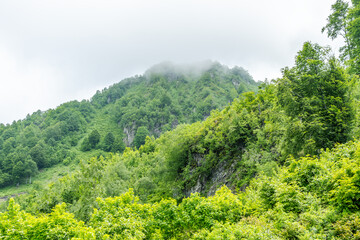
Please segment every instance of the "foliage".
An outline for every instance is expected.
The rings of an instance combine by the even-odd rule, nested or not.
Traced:
[[[44,169],[63,162],[67,164],[76,163],[73,159],[88,158],[98,154],[97,150],[101,149],[106,152],[123,152],[126,146],[140,147],[144,143],[147,135],[158,137],[161,133],[172,129],[181,123],[189,123],[201,120],[207,117],[212,109],[224,107],[242,92],[249,90],[256,90],[257,84],[244,69],[237,67],[231,69],[218,63],[208,62],[205,67],[179,70],[177,66],[161,64],[150,69],[142,76],[136,76],[122,81],[96,93],[90,101],[74,101],[63,104],[55,109],[51,109],[45,112],[39,111],[27,116],[24,120],[15,121],[11,124],[1,125],[0,136],[0,187],[13,186],[29,183],[31,178]]]
[[[88,137],[84,139],[81,145],[81,150],[84,151],[90,151],[92,149],[96,149],[97,146],[100,141],[101,136],[97,130],[93,130],[89,135]]]
[[[347,123],[352,119],[349,100],[347,97],[349,78],[334,57],[328,56],[328,49],[319,47],[319,45],[306,42],[296,58],[296,62],[295,67],[283,69],[283,78],[278,80],[278,96],[279,102],[291,120],[292,127],[288,128],[284,150],[289,151],[286,153],[296,155],[317,154],[319,149],[332,147],[336,143],[344,143],[348,139],[347,135],[351,126]]]
[[[82,239],[218,239],[357,239],[359,235],[359,212],[358,199],[360,186],[357,182],[357,174],[360,170],[360,142],[356,141],[338,146],[332,150],[322,152],[319,157],[305,157],[298,159],[290,159],[286,166],[281,167],[277,173],[270,177],[260,173],[258,177],[252,181],[246,191],[235,194],[225,186],[219,188],[213,196],[203,197],[197,193],[185,198],[180,202],[170,198],[151,203],[142,203],[132,189],[117,197],[103,198],[97,198],[94,211],[86,223],[76,220],[72,214],[67,213],[65,204],[57,205],[50,213],[36,216],[20,211],[20,207],[11,199],[6,213],[0,213],[0,234],[5,239],[31,239],[35,237],[50,237],[54,239],[59,239],[75,237]],[[98,174],[93,172],[93,168],[87,168],[86,172],[96,181]]]
[[[134,147],[138,148],[145,143],[146,136],[150,135],[149,134],[149,132],[147,128],[142,126],[143,127],[139,127],[136,132],[133,144],[134,146]]]
[[[351,6],[348,2],[341,0],[337,0],[332,6],[332,14],[327,18],[328,22],[326,26],[322,29],[323,33],[326,29],[328,37],[332,39],[336,39],[339,35],[343,37],[345,41],[345,46],[340,47],[341,57],[349,67],[349,72],[359,75],[360,71],[360,34],[359,29],[360,25],[360,6],[359,1],[355,0],[351,0]]]
[[[20,206],[14,203],[12,198],[9,203],[8,210],[4,213],[0,213],[0,237],[3,239],[73,239],[95,239],[95,233],[93,229],[85,226],[83,222],[75,220],[72,214],[65,212],[65,204],[57,205],[50,214],[37,217],[31,215],[20,210]]]

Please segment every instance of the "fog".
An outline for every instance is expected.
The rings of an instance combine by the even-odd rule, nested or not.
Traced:
[[[331,42],[321,31],[330,12],[331,4],[335,1],[325,0],[314,1],[310,0],[296,1],[291,0],[257,1],[231,0],[187,0],[109,1],[87,0],[37,1],[33,0],[5,1],[0,0],[0,123],[7,123],[24,118],[28,113],[55,107],[64,102],[71,100],[89,99],[96,91],[135,74],[142,74],[153,65],[166,61],[185,64],[207,60],[217,61],[230,67],[237,65],[243,67],[257,80],[270,79],[280,77],[280,69],[293,64],[296,52],[300,50],[303,42],[311,40],[322,45],[331,45],[337,48],[342,42]]]

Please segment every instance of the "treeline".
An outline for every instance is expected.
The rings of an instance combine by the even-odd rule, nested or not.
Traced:
[[[237,67],[230,69],[218,63],[208,62],[203,70],[199,72],[189,69],[178,69],[178,67],[168,63],[159,64],[150,69],[133,84],[133,81],[122,81],[117,85],[132,85],[131,90],[116,101],[111,117],[127,132],[125,139],[127,146],[131,146],[132,141],[139,127],[146,129],[151,136],[159,137],[161,133],[172,129],[181,123],[191,123],[204,120],[210,114],[211,110],[220,109],[224,107],[240,94],[247,91],[255,91],[258,85],[244,69]],[[93,97],[93,102],[98,106],[105,106],[121,95],[121,91],[113,86],[100,92]]]
[[[78,102],[74,101],[62,105],[56,109],[43,112],[39,111],[27,116],[23,121],[15,121],[10,125],[0,125],[0,187],[6,186],[12,184],[22,183],[24,181],[30,181],[30,178],[36,174],[40,169],[49,167],[64,161],[70,161],[75,158],[74,152],[70,150],[76,146],[81,138],[85,134],[87,124],[91,121],[95,113],[94,107],[87,101]]]
[[[208,116],[211,110],[224,107],[242,92],[256,89],[257,85],[248,73],[241,68],[237,67],[230,69],[218,63],[208,62],[205,67],[197,71],[192,71],[188,69],[177,70],[177,66],[170,64],[161,64],[147,71],[144,75],[126,79],[94,95],[90,101],[74,101],[63,104],[55,109],[43,112],[39,111],[27,116],[24,120],[15,121],[11,124],[6,125],[0,124],[0,188],[6,186],[30,183],[33,176],[37,174],[39,170],[53,166],[60,163],[76,165],[82,158],[91,156],[92,151],[95,156],[104,155],[108,152],[122,152],[126,146],[139,147],[144,144],[146,135],[158,137],[160,133],[172,129],[181,123],[189,123],[202,120]]]

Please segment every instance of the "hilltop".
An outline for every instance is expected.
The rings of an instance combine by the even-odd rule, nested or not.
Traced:
[[[49,170],[55,166],[66,165],[57,169],[60,175],[73,169],[81,159],[85,159],[94,156],[105,155],[109,152],[122,152],[127,147],[139,148],[144,142],[147,135],[157,138],[162,133],[170,130],[183,123],[191,123],[205,119],[213,109],[220,109],[226,106],[243,91],[256,90],[258,85],[246,71],[239,67],[229,68],[216,62],[209,61],[191,65],[175,65],[168,62],[156,65],[148,70],[142,75],[125,79],[109,87],[99,91],[89,100],[67,102],[54,109],[36,112],[23,119],[7,125],[0,125],[0,187],[25,185],[31,183],[45,169]]]

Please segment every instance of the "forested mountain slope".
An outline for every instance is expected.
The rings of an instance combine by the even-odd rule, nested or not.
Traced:
[[[51,183],[45,189],[35,188],[29,193],[10,200],[5,211],[0,214],[0,237],[7,239],[43,239],[50,238],[67,239],[71,238],[90,239],[360,239],[360,142],[360,103],[359,56],[360,2],[354,0],[351,5],[341,0],[337,0],[332,7],[333,11],[324,29],[332,39],[340,35],[346,39],[340,60],[333,56],[329,47],[322,47],[315,43],[305,42],[295,58],[294,66],[282,68],[282,77],[270,82],[262,83],[257,93],[245,92],[222,110],[213,110],[209,116],[203,112],[198,115],[202,101],[177,115],[171,109],[166,116],[146,112],[153,106],[166,109],[174,104],[189,106],[181,95],[174,96],[172,87],[181,89],[177,80],[179,70],[167,65],[158,66],[144,76],[123,82],[142,90],[142,95],[112,102],[115,96],[124,96],[130,92],[104,90],[96,95],[90,104],[95,112],[99,109],[104,110],[93,119],[113,119],[114,124],[124,130],[129,144],[133,135],[133,148],[125,148],[124,153],[100,154],[92,158],[83,158],[78,169]],[[212,81],[218,76],[233,72],[216,64],[211,69],[199,75],[197,71],[187,71],[190,76],[199,76],[198,82],[188,81],[191,93],[188,97],[195,96],[206,88],[205,99],[215,106],[217,100],[226,98],[227,91],[221,92]],[[95,128],[89,128],[78,148],[84,151],[96,148],[100,133],[96,133]],[[146,89],[161,89],[157,94],[160,102],[147,105],[153,99]],[[226,78],[228,86],[237,86],[232,77]],[[183,117],[197,122],[179,124]],[[125,105],[134,108],[130,111],[123,111],[118,108]],[[202,88],[196,83],[203,81],[207,87]],[[134,136],[132,126],[139,127]],[[163,133],[155,139],[161,128]],[[163,81],[159,74],[170,81]],[[176,128],[165,132],[170,126]],[[155,121],[151,121],[149,116],[154,116]],[[149,133],[155,136],[144,138]],[[118,106],[114,112],[112,106]]]
[[[81,162],[81,169],[49,185],[46,190],[37,190],[17,198],[20,206],[11,201],[5,213],[0,214],[0,234],[7,237],[29,238],[40,237],[75,237],[83,239],[356,239],[360,236],[359,198],[360,194],[359,175],[359,142],[350,140],[359,135],[358,115],[359,101],[358,77],[347,73],[343,67],[320,46],[306,42],[297,56],[294,67],[284,69],[282,78],[270,83],[263,83],[258,93],[245,93],[222,111],[216,110],[204,121],[191,124],[182,124],[156,138],[147,137],[145,144],[138,149],[127,148],[123,153],[104,158],[100,156]]]
[[[138,147],[143,143],[147,135],[158,137],[161,133],[172,129],[181,123],[190,123],[201,120],[209,116],[211,110],[224,107],[242,92],[256,89],[257,84],[244,69],[237,67],[231,69],[218,63],[209,61],[197,65],[181,66],[176,66],[170,63],[159,64],[150,69],[142,76],[136,76],[122,81],[97,93],[89,100],[67,102],[56,108],[44,112],[39,111],[27,116],[25,120],[15,121],[9,125],[0,125],[0,187],[30,183],[33,176],[37,174],[39,170],[53,166],[59,163],[69,164],[79,162],[80,159],[103,154],[107,152],[122,152],[126,146]]]
[[[43,191],[35,191],[24,197],[22,206],[31,212],[50,212],[55,205],[64,202],[68,204],[68,208],[77,217],[85,221],[89,220],[93,208],[97,206],[96,198],[116,196],[132,188],[142,202],[156,202],[165,197],[175,198],[179,201],[195,192],[208,196],[213,195],[218,188],[224,184],[234,191],[245,190],[251,179],[262,171],[271,174],[273,170],[282,165],[290,156],[301,157],[320,154],[322,149],[331,148],[337,143],[344,143],[352,138],[352,134],[357,134],[358,128],[354,113],[358,107],[357,89],[350,87],[359,81],[346,73],[337,60],[328,55],[324,48],[307,42],[299,52],[294,67],[284,69],[282,78],[272,83],[263,83],[257,94],[250,92],[245,93],[222,111],[214,110],[206,120],[190,124],[181,124],[171,131],[165,132],[158,139],[147,137],[144,145],[137,149],[127,148],[123,154],[106,157],[96,157],[81,163],[81,169],[60,179]]]

